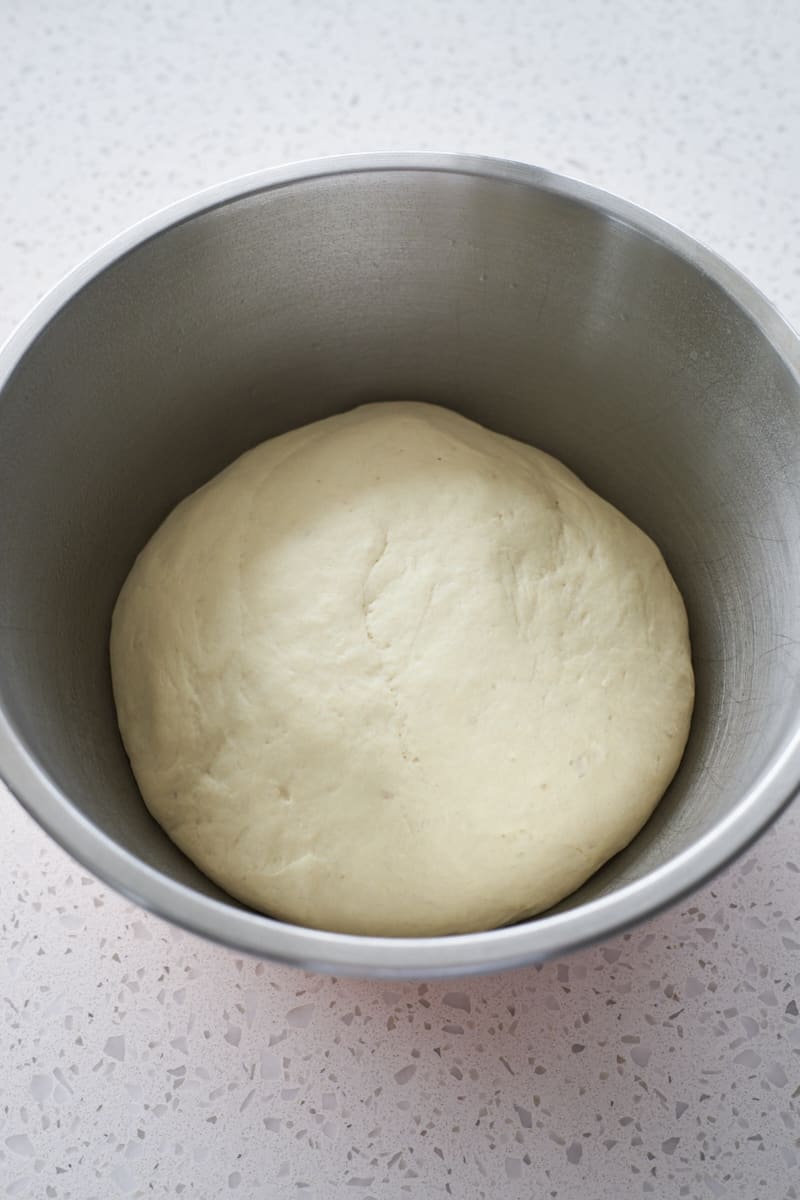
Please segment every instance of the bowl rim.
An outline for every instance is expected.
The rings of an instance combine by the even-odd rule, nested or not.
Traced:
[[[247,909],[235,908],[167,877],[116,842],[85,816],[41,767],[13,725],[0,692],[0,777],[35,821],[82,866],[135,903],[170,922],[235,950],[319,972],[381,978],[432,978],[491,972],[544,960],[613,935],[679,901],[737,856],[769,825],[800,790],[800,726],[787,741],[766,772],[721,821],[689,847],[649,873],[577,908],[543,915],[522,924],[477,933],[431,938],[392,938],[348,935],[288,924]],[[651,238],[709,277],[743,309],[800,383],[800,338],[764,295],[739,272],[712,251],[666,221],[606,191],[533,165],[485,156],[431,152],[381,152],[328,157],[267,168],[211,186],[173,203],[129,227],[96,250],[46,293],[0,349],[0,395],[26,353],[56,315],[89,282],[140,245],[205,212],[255,194],[333,176],[396,171],[456,174],[525,186],[580,203]]]

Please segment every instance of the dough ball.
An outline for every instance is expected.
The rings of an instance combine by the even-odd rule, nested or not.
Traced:
[[[658,550],[648,537],[553,458],[434,405],[380,402],[272,439],[252,450],[175,508],[139,556],[116,604],[110,644],[119,726],[144,800],[155,818],[198,867],[236,898],[275,917],[323,929],[375,935],[439,935],[486,929],[537,913],[569,894],[636,834],[664,792],[682,756],[692,711],[693,682],[685,606]]]

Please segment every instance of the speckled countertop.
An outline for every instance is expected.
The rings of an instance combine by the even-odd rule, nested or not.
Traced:
[[[562,962],[463,983],[390,985],[318,978],[238,957],[171,928],[110,893],[66,858],[0,788],[0,1196],[54,1200],[134,1197],[351,1198],[619,1200],[637,1196],[791,1200],[800,1194],[800,818],[791,812],[725,875],[684,904],[634,932]],[[469,149],[533,161],[608,187],[680,224],[745,270],[797,325],[800,321],[800,13],[795,0],[682,0],[438,3],[207,0],[194,4],[33,2],[0,7],[0,336],[74,262],[128,223],[202,185],[279,161],[366,148]]]

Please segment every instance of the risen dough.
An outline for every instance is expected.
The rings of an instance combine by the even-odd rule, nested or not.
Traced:
[[[375,935],[434,935],[489,928],[545,909],[569,893],[634,836],[667,787],[684,750],[694,695],[685,607],[662,558],[648,537],[551,457],[432,405],[387,402],[366,406],[272,439],[248,453],[177,507],[140,554],[119,597],[113,620],[111,659],[120,730],[145,802],[167,833],[204,872],[237,898],[282,919],[327,929]]]

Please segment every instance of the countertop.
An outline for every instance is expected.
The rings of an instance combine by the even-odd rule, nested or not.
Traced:
[[[602,946],[516,973],[454,982],[391,984],[327,979],[240,957],[171,928],[107,890],[63,854],[0,787],[0,1196],[55,1200],[127,1197],[289,1198],[617,1200],[637,1196],[785,1200],[800,1196],[800,821],[796,808],[728,871],[681,906]],[[201,4],[34,2],[0,7],[0,336],[68,267],[127,224],[200,186],[281,161],[365,149],[453,149],[528,160],[616,191],[677,223],[744,270],[796,325],[800,323],[800,17],[796,0],[608,3],[575,0],[479,3],[204,0]]]

